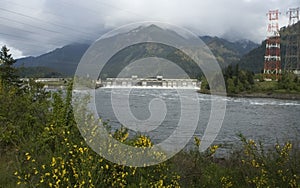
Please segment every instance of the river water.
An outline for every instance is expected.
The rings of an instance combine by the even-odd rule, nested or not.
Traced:
[[[213,144],[222,144],[222,148],[227,150],[239,145],[239,138],[237,134],[241,133],[248,139],[260,140],[266,146],[270,146],[277,142],[283,142],[288,140],[293,141],[299,141],[300,131],[300,101],[259,98],[236,98],[216,96],[219,100],[226,101],[226,111],[222,126]],[[132,89],[129,94],[129,104],[131,113],[139,120],[143,121],[150,117],[149,104],[151,100],[156,99],[164,101],[167,112],[161,124],[147,132],[142,132],[150,137],[154,143],[158,143],[166,139],[171,135],[178,124],[180,118],[182,107],[180,103],[180,95],[184,95],[184,91],[179,94],[176,89]],[[118,103],[112,108],[111,95],[117,96],[128,95],[123,89],[115,89],[101,88],[96,90],[96,106],[99,116],[105,121],[109,120],[109,124],[114,128],[120,127],[123,123],[116,117],[114,109],[118,108]],[[202,137],[208,122],[211,111],[211,102],[217,98],[208,95],[200,94],[195,92],[195,104],[200,107],[199,119],[197,127],[195,131],[194,136]],[[188,146],[192,146],[192,138]],[[189,108],[194,108],[194,105]],[[124,124],[125,127],[129,126]]]

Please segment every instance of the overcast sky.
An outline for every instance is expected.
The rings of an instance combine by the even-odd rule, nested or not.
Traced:
[[[267,19],[266,14],[269,10],[278,9],[281,11],[280,24],[281,28],[289,23],[286,14],[288,8],[300,7],[300,0],[0,0],[0,46],[6,44],[11,50],[15,58],[26,56],[36,56],[71,43],[78,42],[91,42],[98,38],[107,31],[123,25],[138,21],[159,21],[166,22],[180,26],[190,30],[200,36],[205,35],[224,37],[230,40],[247,39],[259,43],[265,38],[267,25]]]

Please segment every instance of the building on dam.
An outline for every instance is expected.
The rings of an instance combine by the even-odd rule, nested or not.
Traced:
[[[97,84],[101,85],[101,87],[148,87],[152,87],[175,88],[192,88],[196,89],[200,88],[201,82],[200,82],[196,79],[176,79],[164,78],[163,76],[159,76],[147,78],[140,78],[134,75],[130,78],[108,78],[105,80],[98,80]]]

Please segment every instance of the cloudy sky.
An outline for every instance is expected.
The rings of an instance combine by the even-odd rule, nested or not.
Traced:
[[[159,21],[166,22],[186,28],[199,35],[206,35],[222,37],[232,40],[247,39],[259,43],[265,38],[267,25],[267,19],[266,14],[269,10],[278,9],[281,11],[280,22],[280,26],[284,26],[288,24],[288,20],[286,14],[288,8],[300,7],[300,0],[0,0],[0,45],[7,45],[11,50],[15,58],[26,56],[36,56],[71,43],[78,42],[92,42],[108,31],[117,27],[134,22],[141,21]]]

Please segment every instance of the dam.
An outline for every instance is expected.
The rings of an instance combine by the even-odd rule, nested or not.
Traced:
[[[130,78],[106,78],[106,80],[98,80],[97,82],[97,86],[99,87],[114,88],[152,88],[181,89],[200,89],[201,83],[201,82],[196,79],[188,79],[184,78],[180,79],[170,78],[164,78],[163,76],[159,76],[146,78],[140,78],[134,75]]]

